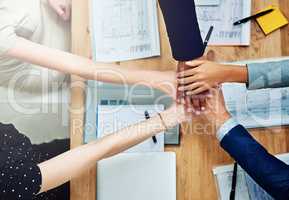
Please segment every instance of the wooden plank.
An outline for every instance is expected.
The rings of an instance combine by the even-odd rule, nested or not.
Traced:
[[[287,27],[282,28],[282,50],[283,56],[289,56],[289,47],[288,49],[289,41],[289,25],[285,26]],[[280,0],[280,7],[282,11],[287,18],[288,20],[289,18],[289,11],[288,0]]]
[[[184,124],[182,128],[183,135],[180,146],[170,146],[166,147],[166,151],[174,151],[177,155],[177,199],[182,200],[186,199],[191,200],[206,200],[217,199],[217,195],[212,172],[213,167],[219,165],[227,164],[232,162],[231,158],[220,148],[219,143],[213,135],[215,131],[211,124],[205,119],[197,118],[193,120],[192,125]],[[209,47],[209,52],[212,58],[217,61],[231,61],[247,59],[254,59],[268,57],[274,57],[284,55],[289,55],[288,38],[288,27],[278,30],[266,37],[254,21],[252,24],[252,41],[250,47]],[[157,58],[125,62],[120,63],[121,67],[145,69],[171,70],[176,68],[176,63],[172,58],[165,28],[162,16],[159,11],[160,21],[161,46],[162,56]],[[89,40],[85,28],[88,22],[87,13],[87,0],[83,1],[73,0],[73,25],[72,29],[73,35],[73,52],[87,56]],[[268,129],[255,129],[251,131],[255,138],[259,141],[272,153],[283,153],[289,151],[289,145],[288,128],[284,127],[277,127]],[[71,193],[73,199],[92,199],[95,194],[94,187],[95,189],[94,174],[89,177],[88,173],[81,178],[72,182]],[[71,115],[72,125],[71,135],[72,137],[72,147],[80,145],[82,141],[82,134],[83,118],[82,111]],[[287,0],[267,0],[261,1],[253,0],[253,12],[257,11],[270,4],[279,4],[288,17],[289,7]],[[79,87],[72,89],[72,108],[79,108],[84,105],[83,98],[83,90]],[[74,76],[73,81],[80,80]],[[78,122],[74,125],[73,121]],[[78,125],[81,128],[77,129]]]
[[[90,49],[89,24],[89,15],[88,17],[89,9],[89,0],[72,0],[72,52],[82,56],[89,57],[90,53]],[[71,144],[71,148],[74,148],[83,144],[83,128],[84,122],[85,88],[85,84],[84,80],[76,76],[71,76],[71,95],[70,118],[71,129],[70,132]],[[80,177],[73,179],[70,186],[71,192],[71,200],[96,200],[96,167],[93,167],[92,169],[86,172]]]

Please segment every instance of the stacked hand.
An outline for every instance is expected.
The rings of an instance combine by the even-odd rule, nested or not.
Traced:
[[[68,21],[70,19],[71,15],[71,0],[48,0],[49,5],[52,7],[59,17],[61,17],[64,21]]]
[[[207,100],[210,95],[210,89],[218,87],[220,83],[225,82],[227,77],[227,70],[226,72],[227,67],[222,65],[211,62],[204,60],[197,60],[185,63],[186,66],[185,69],[179,71],[177,75],[178,81],[177,95],[178,101],[184,101],[186,106],[185,106],[188,112],[192,112],[198,115],[202,112],[206,110],[207,105]]]

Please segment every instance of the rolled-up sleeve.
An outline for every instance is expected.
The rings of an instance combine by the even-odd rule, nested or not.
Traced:
[[[271,62],[257,63],[252,63],[247,65],[248,71],[248,82],[247,86],[250,90],[266,88],[272,88],[285,87],[289,86],[289,59],[287,60]]]
[[[17,36],[15,32],[15,23],[14,18],[10,13],[8,9],[4,6],[0,4],[0,47],[0,56],[4,55],[4,54],[12,48],[15,44],[17,40]]]

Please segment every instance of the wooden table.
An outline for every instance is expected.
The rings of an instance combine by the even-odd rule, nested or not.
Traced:
[[[209,125],[206,120],[198,119],[193,120],[194,127],[184,123],[182,127],[183,135],[180,146],[168,146],[165,150],[176,152],[177,158],[177,194],[178,200],[207,200],[218,199],[212,172],[214,166],[232,163],[231,158],[221,149],[217,140],[212,136],[208,135],[204,135],[204,125]],[[210,47],[209,51],[216,61],[232,61],[248,59],[255,59],[269,57],[277,57],[289,55],[289,28],[288,26],[265,37],[259,27],[253,21],[252,28],[252,39],[250,47]],[[90,47],[88,8],[89,0],[72,0],[72,52],[84,56],[89,57]],[[71,118],[71,147],[73,148],[82,144],[83,140],[83,123],[84,91],[85,85],[83,79],[76,77],[72,77]],[[131,68],[137,66],[144,69],[170,70],[175,69],[175,62],[171,57],[170,47],[167,38],[162,15],[160,14],[159,20],[160,24],[162,57],[157,58],[126,62],[119,63],[120,67],[124,67]],[[289,138],[288,133],[289,129],[285,127],[277,127],[268,129],[256,129],[251,131],[256,139],[262,143],[273,154],[289,152]],[[96,191],[95,168],[84,174],[80,177],[71,181],[71,200],[95,200]],[[285,14],[289,17],[289,7],[288,0],[265,0],[263,1],[253,0],[253,11],[257,11],[270,4],[276,4],[280,6]]]

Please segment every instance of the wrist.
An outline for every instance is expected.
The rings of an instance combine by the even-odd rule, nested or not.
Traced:
[[[243,83],[247,83],[248,77],[248,71],[246,66],[238,65],[239,66],[233,65],[226,66],[225,64],[225,77],[225,82],[232,82]]]
[[[161,118],[162,119],[159,119],[164,121],[160,122],[164,124],[164,129],[170,129],[174,127],[178,124],[178,118],[176,114],[177,113],[173,113],[167,110],[168,111],[165,111],[161,113],[160,112]]]
[[[225,111],[225,112],[218,114],[216,118],[215,117],[216,121],[215,122],[216,130],[219,130],[224,123],[231,118],[231,116],[229,112]]]

